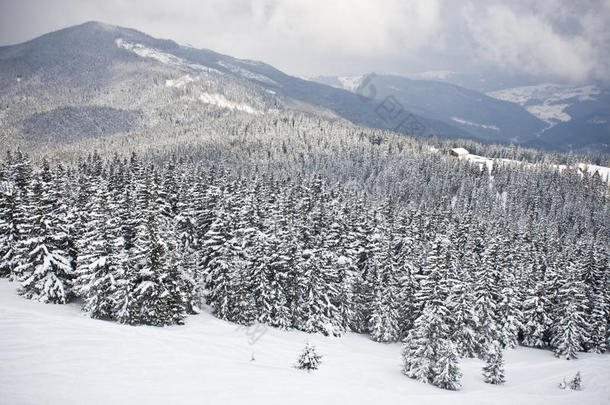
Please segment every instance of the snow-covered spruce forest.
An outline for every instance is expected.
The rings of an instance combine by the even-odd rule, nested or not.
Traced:
[[[246,325],[259,322],[274,326],[338,336],[347,331],[366,333],[379,342],[404,341],[403,372],[410,377],[448,389],[460,388],[459,357],[486,358],[486,381],[501,382],[502,348],[520,345],[552,349],[559,358],[576,359],[579,351],[606,352],[610,336],[609,208],[607,184],[543,164],[534,167],[510,165],[494,167],[492,172],[441,154],[421,152],[422,146],[406,137],[406,147],[394,148],[364,139],[370,149],[336,147],[333,163],[325,167],[323,151],[306,147],[289,170],[279,170],[271,164],[238,163],[238,159],[201,160],[189,154],[127,156],[95,153],[67,164],[32,163],[24,152],[10,152],[0,167],[0,274],[21,282],[21,294],[27,298],[59,304],[80,298],[89,316],[128,324],[177,325],[207,304],[218,318]],[[361,163],[397,161],[406,153],[411,158],[389,174],[387,167],[366,166]],[[341,162],[364,166],[366,170],[350,170],[351,181],[337,181]],[[283,144],[284,153],[295,145]],[[265,154],[263,147],[252,154]]]

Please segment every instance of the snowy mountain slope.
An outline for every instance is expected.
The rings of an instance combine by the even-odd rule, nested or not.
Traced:
[[[409,76],[410,78],[420,80],[448,81],[449,79],[457,74],[456,72],[448,70],[432,70],[430,71],[426,71],[417,73]]]
[[[406,109],[422,117],[438,119],[449,125],[455,126],[477,138],[498,142],[525,142],[534,137],[536,133],[545,127],[545,123],[533,116],[524,109],[509,102],[498,100],[481,93],[451,84],[438,81],[422,80],[414,80],[399,76],[387,75],[370,75],[363,91],[375,93],[375,97],[381,100],[388,98],[394,98]],[[350,91],[357,91],[359,85],[365,76],[360,77],[356,76],[347,78],[343,77],[320,77],[315,80],[329,85],[343,88]]]
[[[61,123],[65,122],[68,129],[76,127],[93,128],[110,108],[119,116],[131,118],[115,129],[134,136],[166,130],[168,126],[176,127],[176,120],[168,120],[162,112],[174,110],[179,99],[191,113],[187,120],[179,120],[179,126],[186,121],[207,126],[205,114],[224,114],[228,117],[237,114],[263,114],[267,112],[298,111],[334,119],[343,118],[360,125],[420,135],[476,139],[491,142],[514,142],[561,149],[582,148],[603,144],[608,118],[603,108],[578,110],[587,103],[596,103],[605,94],[576,94],[582,101],[577,105],[560,101],[520,106],[451,84],[436,81],[412,80],[396,76],[376,76],[374,82],[377,98],[373,100],[355,94],[363,76],[317,78],[315,82],[287,75],[264,63],[238,59],[208,50],[182,46],[170,40],[157,39],[136,30],[91,22],[47,34],[19,45],[0,47],[0,137],[24,148],[37,140],[69,140],[75,137],[71,129],[62,130]],[[62,116],[62,112],[76,108],[86,108],[91,122],[73,122],[72,116]],[[552,122],[565,123],[568,116],[579,117],[580,127],[572,128],[573,124],[556,126],[537,137]],[[433,72],[423,76],[447,81],[460,75],[450,72]],[[56,120],[43,125],[33,114],[43,114]],[[528,96],[509,92],[498,97],[513,100]],[[381,104],[388,96],[395,96],[398,106],[390,106]],[[574,143],[574,132],[578,132],[579,141]],[[93,131],[106,137],[106,131]]]
[[[443,390],[407,378],[400,373],[400,345],[376,343],[361,335],[349,334],[341,338],[332,338],[292,331],[281,331],[274,328],[249,330],[215,318],[207,313],[189,318],[185,326],[159,328],[127,326],[88,318],[77,305],[45,305],[24,299],[16,294],[16,284],[1,279],[0,284],[0,388],[3,404],[121,404],[138,403],[211,404],[238,403],[261,404],[332,404],[340,403],[427,404],[610,404],[610,355],[582,354],[577,361],[556,360],[550,351],[521,348],[505,352],[507,382],[499,387],[485,384],[481,377],[482,361],[472,359],[461,361],[463,389],[455,392]],[[321,369],[309,373],[294,368],[293,364],[307,340],[323,355]],[[583,375],[583,391],[560,390],[557,385],[562,379],[572,377],[579,369]]]
[[[157,39],[135,30],[94,22],[84,24],[53,32],[19,45],[0,47],[0,117],[4,117],[0,126],[0,136],[11,141],[23,141],[23,126],[29,127],[28,143],[38,138],[51,141],[54,135],[43,126],[28,125],[33,114],[48,112],[71,125],[70,117],[58,117],[63,108],[88,107],[94,122],[97,109],[134,110],[142,120],[133,120],[122,126],[134,136],[161,130],[159,126],[176,126],[176,121],[167,120],[166,112],[175,109],[178,102],[184,102],[201,125],[206,125],[206,118],[198,112],[217,114],[216,110],[236,114],[272,111],[295,111],[318,114],[335,119],[344,118],[365,126],[409,132],[409,128],[398,127],[379,116],[373,104],[364,102],[353,93],[287,75],[264,63],[238,59],[208,50],[182,46],[170,40]],[[456,136],[469,137],[469,133],[433,119],[418,118],[424,125],[424,135]],[[59,132],[57,140],[72,137]],[[236,105],[247,106],[243,108],[229,108]]]
[[[462,80],[465,76],[455,72],[443,71],[430,71],[407,78],[387,75],[375,75],[366,86],[375,86],[376,97],[381,99],[392,96],[406,108],[420,116],[438,119],[455,126],[480,138],[492,141],[514,142],[546,149],[569,151],[610,151],[610,91],[597,85],[575,86],[552,84],[532,85],[506,88],[507,85],[529,81],[524,78],[507,79],[503,82],[501,77],[479,77],[480,86],[470,80]],[[336,77],[329,76],[314,78],[319,82],[351,91],[358,91],[358,84],[365,76]],[[469,90],[465,87],[477,89],[488,93]]]
[[[526,105],[533,101],[542,101],[548,104],[556,103],[561,101],[575,98],[579,101],[594,100],[595,96],[601,93],[600,89],[594,85],[580,87],[554,84],[542,84],[544,85],[527,86],[514,88],[510,88],[498,91],[486,93],[490,96],[506,101],[514,102],[522,105]]]
[[[564,111],[572,104],[565,101],[582,102],[596,100],[596,96],[602,92],[595,86],[586,86],[580,87],[552,84],[545,84],[543,85],[528,86],[506,89],[487,93],[488,96],[521,105],[534,115],[553,126],[559,121],[570,121],[571,117]]]
[[[573,86],[553,84],[538,85],[513,88],[487,93],[491,97],[521,105],[528,111],[547,123],[547,127],[538,135],[538,141],[542,143],[559,145],[562,149],[582,149],[610,151],[610,91],[595,85],[583,86]]]

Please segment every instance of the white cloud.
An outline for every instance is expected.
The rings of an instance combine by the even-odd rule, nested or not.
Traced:
[[[335,54],[339,53],[351,56],[382,56],[390,53],[407,51],[423,45],[441,26],[438,0],[417,0],[413,1],[395,0],[368,1],[364,0],[308,0],[279,2],[267,0],[252,0],[253,14],[257,29],[262,30],[278,39]]]
[[[571,34],[564,34],[560,32],[561,23],[577,17],[564,11],[563,15],[553,11],[558,10],[557,2],[542,2],[538,6],[549,4],[549,8],[543,7],[535,12],[517,11],[503,4],[493,4],[483,9],[476,7],[471,3],[462,10],[474,44],[473,53],[481,59],[494,63],[498,68],[514,72],[538,75],[547,75],[575,81],[581,81],[591,78],[610,79],[610,73],[607,68],[608,42],[600,41],[600,35],[607,35],[607,27],[606,14],[597,9],[585,11],[578,19],[581,23],[574,27],[570,27]]]

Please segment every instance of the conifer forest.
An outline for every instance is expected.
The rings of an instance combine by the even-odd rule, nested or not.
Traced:
[[[216,317],[243,325],[262,323],[275,327],[338,336],[349,331],[365,334],[377,342],[403,342],[403,372],[406,376],[451,390],[460,388],[459,357],[478,357],[489,361],[484,372],[491,383],[503,382],[501,349],[521,345],[552,350],[557,357],[575,360],[581,351],[606,352],[610,336],[609,323],[608,187],[596,178],[587,179],[576,173],[560,173],[548,163],[535,167],[496,166],[492,172],[441,154],[413,168],[408,176],[401,176],[400,188],[380,193],[336,182],[317,169],[298,171],[261,169],[261,165],[223,165],[186,154],[105,156],[94,153],[69,164],[32,163],[25,152],[9,152],[1,167],[0,222],[2,275],[21,282],[20,294],[27,298],[60,305],[80,298],[83,310],[92,317],[133,325],[174,325],[208,305]],[[366,170],[360,182],[379,190],[380,179]],[[388,158],[387,147],[371,146]]]

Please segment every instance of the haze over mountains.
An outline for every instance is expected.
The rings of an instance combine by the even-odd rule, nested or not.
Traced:
[[[557,150],[608,150],[610,142],[610,93],[601,87],[572,88],[544,87],[545,91],[501,89],[486,94],[446,82],[452,75],[436,75],[435,80],[415,80],[397,76],[376,75],[368,85],[374,85],[374,94],[364,87],[357,93],[360,78],[321,77],[310,81],[288,75],[264,63],[237,59],[211,51],[182,46],[170,40],[157,39],[135,30],[94,22],[90,22],[47,34],[22,44],[0,48],[0,109],[2,138],[20,145],[43,142],[70,142],[85,137],[100,137],[124,133],[141,134],[153,131],[187,131],[206,122],[200,111],[216,111],[220,114],[272,115],[282,112],[307,113],[333,120],[343,118],[360,125],[417,135],[473,139],[491,143],[514,143]]]

